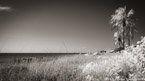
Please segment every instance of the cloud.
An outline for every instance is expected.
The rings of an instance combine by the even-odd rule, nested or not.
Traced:
[[[4,7],[0,6],[0,11],[10,11],[11,9],[11,7]]]

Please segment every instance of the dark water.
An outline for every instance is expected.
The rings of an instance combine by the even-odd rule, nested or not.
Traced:
[[[57,57],[66,56],[80,54],[78,53],[0,53],[0,63],[9,62],[15,61],[13,60],[16,58],[25,58],[29,57],[34,58],[44,58],[42,57],[48,58]]]

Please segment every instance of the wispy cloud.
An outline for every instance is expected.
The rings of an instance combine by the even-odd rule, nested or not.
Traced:
[[[0,11],[10,11],[11,9],[11,7],[4,7],[0,6]]]

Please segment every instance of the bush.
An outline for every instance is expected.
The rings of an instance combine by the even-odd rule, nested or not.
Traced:
[[[145,77],[145,37],[143,38],[142,39],[142,40],[137,42],[137,46],[133,46],[133,45],[126,48],[122,53],[122,54],[117,55],[113,56],[112,56],[109,58],[100,62],[92,62],[88,63],[83,66],[82,67],[82,77],[83,75],[86,79],[86,81],[97,81],[95,80],[103,81],[108,80],[106,81],[111,80],[115,81],[126,80],[132,80],[139,79],[143,80]]]

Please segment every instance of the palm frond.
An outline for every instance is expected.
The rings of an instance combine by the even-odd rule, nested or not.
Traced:
[[[131,36],[130,34],[132,41],[134,38],[134,30],[132,28],[130,32]]]
[[[135,32],[138,32],[138,30],[136,26],[133,27],[133,28]]]
[[[127,17],[129,17],[134,15],[134,10],[132,9],[128,12]]]

